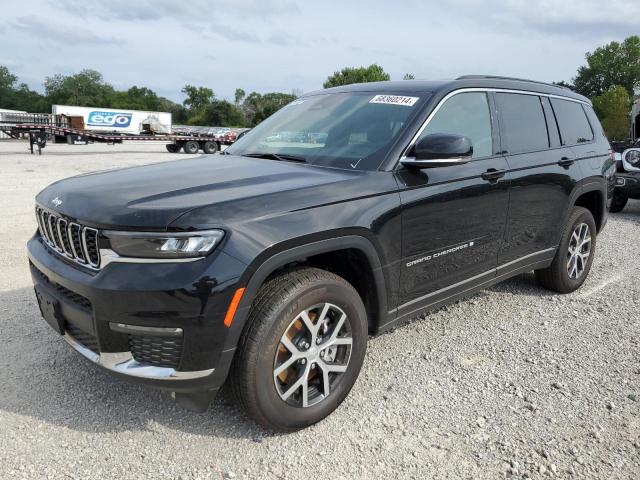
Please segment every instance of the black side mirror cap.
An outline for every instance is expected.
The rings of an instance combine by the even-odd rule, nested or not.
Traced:
[[[438,133],[428,135],[420,139],[413,148],[411,152],[411,156],[403,158],[401,161],[402,165],[413,168],[431,168],[441,166],[450,166],[464,164],[471,160],[473,153],[473,148],[471,140],[465,136],[449,134],[443,134]]]

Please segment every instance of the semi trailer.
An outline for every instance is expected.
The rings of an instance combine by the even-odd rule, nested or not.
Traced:
[[[205,153],[210,154],[220,151],[222,147],[233,143],[236,138],[222,135],[190,134],[169,133],[162,133],[146,122],[150,116],[134,115],[127,121],[116,118],[119,113],[124,115],[125,111],[118,111],[114,116],[107,111],[114,109],[93,109],[87,108],[88,112],[66,109],[70,113],[81,113],[77,115],[59,113],[51,114],[12,112],[0,113],[0,131],[12,138],[28,137],[32,154],[36,147],[39,154],[49,141],[65,141],[71,144],[78,142],[115,144],[127,141],[153,141],[166,143],[167,152],[176,153],[182,150],[186,153],[194,154],[201,150]],[[101,122],[120,123],[123,130],[129,128],[132,123],[137,123],[140,130],[124,132],[113,126],[109,127],[91,124]],[[105,115],[101,117],[94,112],[101,112]],[[94,129],[94,127],[105,127],[102,129]],[[170,113],[168,121],[170,126]],[[128,122],[129,126],[123,126]]]

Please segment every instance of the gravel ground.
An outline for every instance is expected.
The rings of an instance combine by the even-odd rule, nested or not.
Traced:
[[[362,373],[350,396],[332,416],[314,427],[295,434],[273,435],[246,419],[223,390],[207,413],[197,415],[177,408],[167,394],[117,381],[90,365],[58,339],[39,316],[28,273],[25,243],[34,230],[33,196],[52,181],[83,172],[183,158],[184,154],[168,154],[162,145],[75,146],[49,145],[41,157],[26,154],[26,143],[0,141],[1,201],[4,215],[0,230],[0,333],[3,338],[0,359],[0,475],[1,479],[22,478],[439,478],[640,478],[640,256],[634,253],[640,234],[640,202],[631,202],[622,214],[612,215],[598,241],[596,257],[589,279],[580,291],[563,297],[538,288],[532,274],[522,275],[371,340]]]

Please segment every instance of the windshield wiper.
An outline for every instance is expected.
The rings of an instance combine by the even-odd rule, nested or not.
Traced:
[[[303,157],[294,155],[269,153],[265,152],[266,153],[248,153],[241,155],[247,157],[258,158],[271,159],[281,161],[291,161],[303,163],[307,163],[307,160]]]

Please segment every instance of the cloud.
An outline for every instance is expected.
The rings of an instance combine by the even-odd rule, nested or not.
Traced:
[[[287,46],[296,44],[295,39],[289,34],[285,32],[274,32],[267,38],[267,42],[275,45],[282,46]]]
[[[640,4],[634,0],[610,0],[605,4],[600,0],[566,0],[561,3],[556,0],[530,0],[526,2],[515,0],[494,0],[488,10],[485,4],[472,0],[443,0],[452,6],[463,21],[476,25],[477,27],[507,31],[512,34],[528,32],[534,32],[556,36],[573,37],[593,36],[600,38],[613,35],[618,36],[630,35],[637,31],[637,25],[640,14]]]
[[[85,45],[89,44],[98,45],[121,45],[124,43],[122,39],[107,35],[98,35],[90,30],[76,27],[68,28],[62,26],[58,26],[43,21],[34,15],[18,17],[14,22],[10,24],[10,28],[31,35],[35,38],[48,42],[54,42],[69,46]]]
[[[255,34],[249,31],[235,29],[223,24],[220,24],[212,26],[211,30],[213,33],[231,41],[237,41],[251,43],[261,43],[261,39]]]

